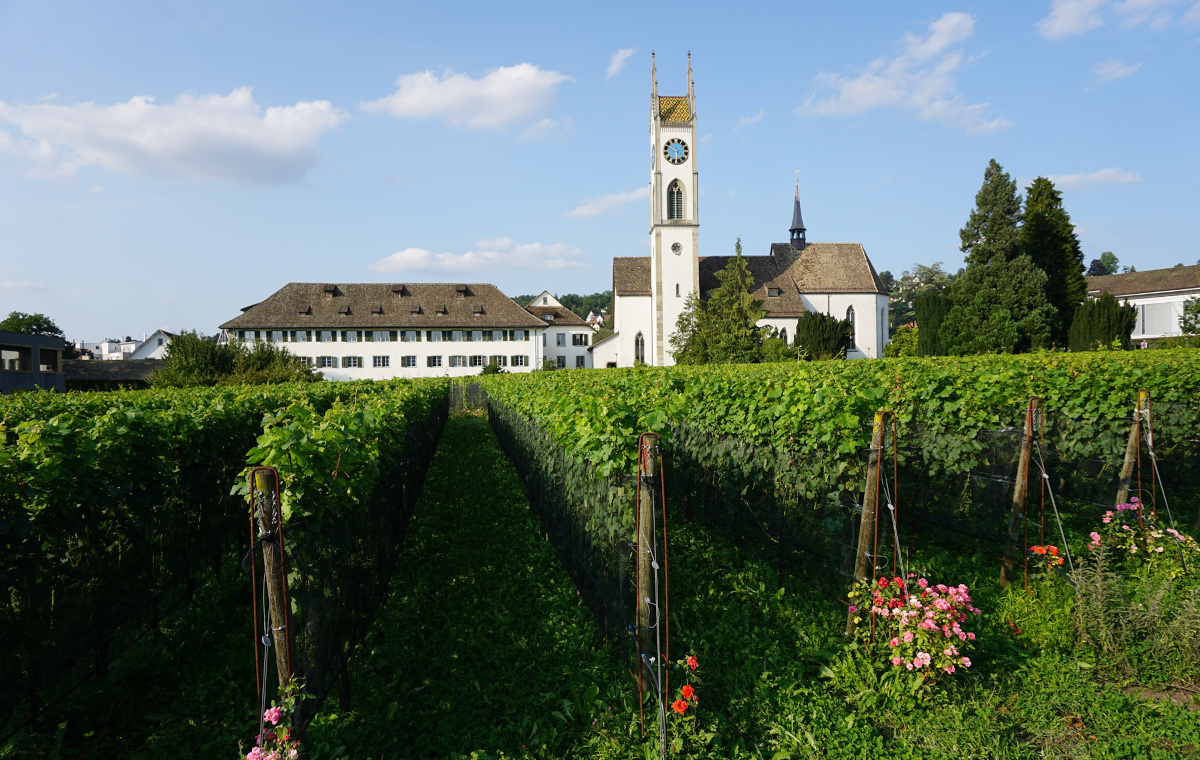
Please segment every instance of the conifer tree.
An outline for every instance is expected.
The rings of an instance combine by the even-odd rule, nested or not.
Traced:
[[[750,294],[755,282],[741,251],[740,237],[735,244],[735,255],[716,275],[721,284],[706,302],[690,295],[677,321],[675,334],[671,338],[672,355],[678,364],[728,363],[748,363],[760,361],[763,334],[756,326],[757,321],[765,316],[762,304]]]
[[[818,312],[807,312],[798,319],[796,330],[795,346],[803,351],[806,357],[811,360],[819,360],[845,357],[850,344],[851,328],[848,320],[840,320],[833,316]]]
[[[926,288],[919,291],[914,301],[914,310],[918,326],[917,341],[917,356],[934,356],[943,355],[940,340],[940,331],[942,324],[952,305],[950,300],[943,292],[933,288]]]
[[[1089,299],[1076,309],[1070,329],[1068,344],[1071,351],[1084,351],[1095,350],[1099,347],[1108,347],[1118,340],[1122,349],[1128,350],[1132,347],[1130,337],[1136,323],[1136,307],[1129,305],[1122,305],[1110,293],[1103,293],[1099,299]]]
[[[966,253],[968,266],[996,260],[1003,261],[1013,259],[1018,253],[1018,225],[1021,215],[1021,199],[1017,192],[1017,185],[995,160],[991,159],[985,172],[983,185],[976,196],[976,205],[964,227],[960,230],[961,250]]]
[[[1083,254],[1069,217],[1062,205],[1061,194],[1048,179],[1039,176],[1027,189],[1023,222],[1019,232],[1020,250],[1032,260],[1035,265],[1047,275],[1047,298],[1056,311],[1056,319],[1052,329],[1052,337],[1061,344],[1066,344],[1075,309],[1085,300],[1087,289],[1083,266]]]

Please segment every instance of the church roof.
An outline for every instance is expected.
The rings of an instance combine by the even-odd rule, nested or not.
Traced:
[[[686,97],[659,96],[659,116],[663,121],[672,122],[685,122],[690,121],[690,114]]]
[[[862,245],[857,243],[810,243],[801,251],[786,243],[772,244],[770,256],[743,256],[753,279],[752,295],[762,303],[769,316],[788,317],[802,315],[805,311],[801,295],[829,293],[887,293]],[[614,292],[618,295],[651,295],[650,257],[614,257]],[[709,256],[699,258],[700,291],[705,294],[721,285],[715,274],[727,265],[732,256]]]
[[[792,223],[789,231],[793,232],[806,230],[802,217],[800,201],[797,187],[795,200],[794,203],[794,210]]]
[[[625,296],[652,296],[651,283],[651,266],[649,257],[613,257],[613,289],[614,295]]]
[[[263,301],[243,309],[243,313],[221,325],[221,329],[370,328],[460,328],[493,327],[531,328],[544,327],[545,323],[490,284],[422,283],[349,283],[345,284],[289,283]]]
[[[1200,264],[1196,265],[1184,266],[1111,275],[1086,277],[1088,292],[1094,294],[1108,292],[1116,296],[1195,289],[1200,288]]]

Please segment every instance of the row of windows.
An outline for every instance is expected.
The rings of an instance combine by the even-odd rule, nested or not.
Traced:
[[[571,345],[576,346],[589,346],[589,333],[575,333],[570,336],[572,341]],[[564,333],[558,333],[556,336],[556,346],[563,347],[567,345],[566,340],[568,336]],[[546,346],[547,335],[543,333],[543,345]]]
[[[482,355],[454,355],[448,357],[448,367],[482,367],[489,363],[495,363],[500,366],[529,367],[529,357],[522,355],[507,356],[503,355],[486,356]],[[319,368],[339,368],[339,358],[331,356],[319,356],[314,359],[310,357],[298,357],[302,364]],[[348,356],[340,358],[340,368],[362,368],[366,366],[363,357]],[[400,357],[400,366],[406,368],[414,368],[418,366],[418,357],[409,355]],[[377,368],[390,367],[390,356],[373,356],[371,366]],[[426,358],[426,367],[443,367],[443,356],[430,356]],[[582,356],[577,359],[577,366],[582,366]],[[560,358],[561,367],[564,360]]]
[[[430,342],[450,341],[461,342],[530,341],[531,333],[527,330],[371,330],[239,330],[237,336],[242,342],[263,340],[274,342],[420,342],[424,340]]]

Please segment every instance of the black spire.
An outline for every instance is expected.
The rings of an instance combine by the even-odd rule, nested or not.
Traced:
[[[803,222],[797,185],[796,191],[792,224],[790,229],[791,237],[791,245],[798,250],[803,250],[806,245],[806,229]]]

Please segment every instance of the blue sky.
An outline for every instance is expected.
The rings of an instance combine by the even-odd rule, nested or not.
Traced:
[[[1198,261],[1200,250],[1192,229],[1200,195],[1200,0],[1041,0],[1037,2],[704,4],[428,3],[61,2],[0,0],[0,311],[45,312],[76,340],[190,328],[208,332],[290,281],[491,281],[508,293],[605,291],[611,284],[611,257],[647,253],[649,52],[657,50],[660,94],[685,94],[686,52],[693,52],[699,131],[701,253],[728,254],[739,235],[747,253],[760,254],[787,236],[796,168],[810,241],[861,241],[878,269],[898,274],[916,263],[961,266],[958,235],[993,156],[1024,186],[1040,174],[1056,180],[1089,260],[1107,249],[1141,270]]]

